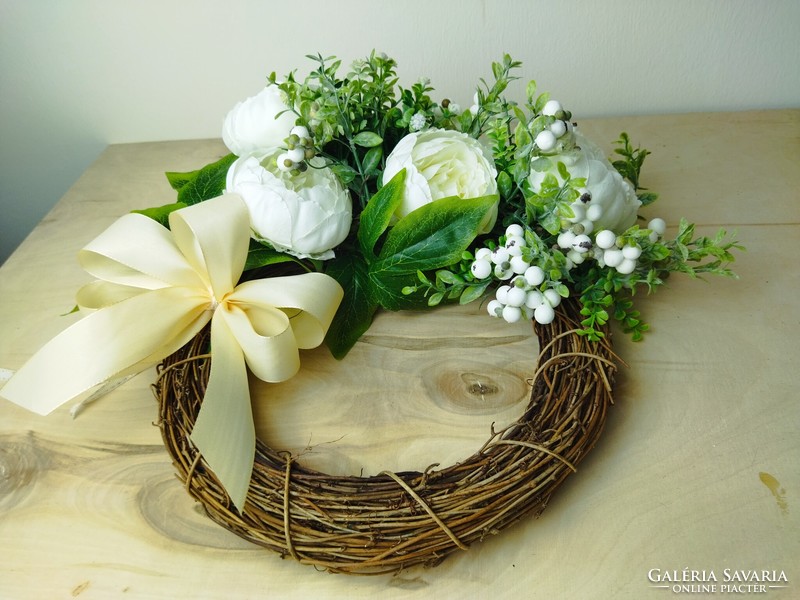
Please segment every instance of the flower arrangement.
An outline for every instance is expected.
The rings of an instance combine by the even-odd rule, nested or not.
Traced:
[[[79,290],[78,304],[95,311],[51,341],[7,383],[3,396],[44,414],[97,383],[124,376],[166,359],[156,388],[162,404],[162,426],[177,465],[212,515],[241,535],[310,563],[345,572],[431,562],[528,512],[542,510],[555,486],[595,442],[610,398],[613,360],[606,334],[611,320],[638,341],[648,329],[633,301],[638,289],[656,290],[672,272],[734,276],[729,267],[740,245],[722,229],[715,237],[695,236],[694,225],[681,220],[672,239],[662,218],[644,222],[637,212],[657,199],[639,183],[646,152],[621,133],[612,162],[581,132],[569,110],[529,81],[521,104],[504,95],[521,65],[507,55],[492,65],[492,81],[481,80],[469,108],[445,98],[437,100],[427,78],[405,88],[399,84],[394,59],[374,52],[341,75],[339,59],[309,56],[316,67],[304,78],[271,74],[261,92],[237,104],[224,119],[222,136],[230,154],[193,172],[166,174],[177,202],[124,216],[80,253],[81,264],[99,279]],[[326,483],[347,501],[326,507],[303,532],[329,536],[334,550],[319,557],[300,556],[290,532],[290,487],[309,478],[315,491],[322,475],[306,473],[255,440],[245,369],[266,381],[282,381],[299,369],[299,350],[325,343],[336,358],[344,358],[380,310],[426,309],[449,303],[484,302],[489,315],[509,322],[532,319],[544,343],[533,399],[520,423],[504,432],[494,432],[486,446],[456,469],[416,475],[413,484],[390,472],[374,479]],[[496,514],[453,503],[449,486],[465,473],[485,472],[487,460],[508,465],[510,480]],[[282,530],[254,533],[253,488],[258,485],[284,487]],[[413,532],[378,533],[384,522],[397,523],[397,484],[421,507],[432,530],[411,519]],[[374,545],[377,553],[341,561],[342,527],[353,534],[353,549]],[[537,415],[547,395],[548,418],[583,419],[576,428],[542,421]],[[207,352],[214,353],[210,369],[178,371]],[[517,500],[519,477],[541,492],[524,503]],[[370,497],[370,506],[358,522],[351,493]],[[547,444],[540,434],[557,430],[571,431]],[[537,469],[521,470],[532,461],[527,453],[538,453]],[[434,545],[409,551],[410,539]],[[174,400],[178,396],[200,389],[199,398]],[[191,444],[171,428],[180,422]],[[457,525],[450,527],[440,515],[447,513]],[[375,507],[384,502],[389,519]]]
[[[511,321],[529,317],[544,325],[551,322],[562,298],[575,295],[581,304],[581,334],[595,340],[604,336],[600,327],[613,318],[637,341],[648,328],[631,301],[639,287],[653,292],[671,272],[731,276],[732,250],[741,247],[722,230],[715,238],[695,237],[693,225],[681,220],[676,237],[667,240],[665,222],[657,217],[644,225],[637,211],[657,199],[640,185],[640,173],[648,150],[634,147],[626,133],[620,134],[613,163],[572,123],[572,114],[530,80],[525,89],[526,103],[519,105],[503,95],[521,64],[507,55],[492,65],[493,82],[481,82],[468,109],[446,98],[434,102],[430,82],[424,78],[407,89],[398,86],[395,60],[374,52],[367,59],[355,61],[344,78],[339,76],[339,59],[308,56],[318,66],[301,82],[291,73],[279,80],[273,72],[262,92],[236,105],[224,120],[223,138],[232,154],[193,173],[168,174],[178,194],[178,204],[144,212],[162,220],[169,211],[214,197],[224,190],[241,195],[250,210],[252,238],[247,270],[289,259],[332,276],[344,287],[345,297],[325,341],[340,358],[367,328],[375,311],[431,307],[447,301],[473,302],[498,283],[495,299],[487,303],[489,314]]]

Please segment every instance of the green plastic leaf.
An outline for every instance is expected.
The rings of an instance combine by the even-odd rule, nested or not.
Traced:
[[[467,286],[463,291],[459,299],[459,303],[463,305],[469,303],[482,297],[490,283],[488,280],[486,283]]]
[[[383,138],[374,132],[368,131],[362,131],[353,138],[353,142],[357,145],[363,147],[370,148],[378,146],[383,143]]]
[[[230,154],[217,161],[205,166],[197,172],[196,176],[181,187],[178,193],[178,201],[188,205],[192,205],[221,195],[225,189],[227,173],[230,166],[237,158],[235,154]]]
[[[347,254],[336,258],[327,263],[326,273],[338,281],[344,291],[344,296],[325,337],[325,342],[335,358],[342,359],[370,326],[378,305],[375,294],[371,291],[366,262],[357,254]]]
[[[511,196],[513,192],[513,187],[514,183],[510,175],[505,171],[501,171],[497,178],[497,184],[499,193],[502,197],[507,198]]]
[[[246,271],[275,264],[290,262],[299,262],[295,257],[278,251],[273,248],[265,246],[255,241],[251,241],[251,245],[249,249],[244,269]]]
[[[402,202],[406,172],[403,168],[370,199],[361,214],[357,237],[363,255],[369,259],[375,256],[374,248],[378,240],[389,225],[393,214]]]
[[[377,170],[378,167],[383,156],[383,150],[382,146],[377,146],[369,149],[362,162],[362,169],[365,175],[366,176]]]
[[[132,212],[146,216],[156,221],[165,227],[169,228],[169,214],[175,211],[185,207],[188,205],[178,202],[158,207],[155,207],[137,210],[133,210]]]
[[[531,169],[532,169],[538,172],[546,172],[552,169],[553,165],[552,161],[548,158],[543,156],[535,159],[531,164]]]
[[[354,180],[358,176],[358,172],[354,169],[344,164],[339,163],[329,166],[333,172],[345,186]]]
[[[437,292],[433,294],[428,298],[428,306],[433,307],[439,305],[442,301],[444,297],[444,292]]]
[[[413,273],[446,267],[459,261],[462,253],[475,238],[486,216],[494,207],[497,201],[496,194],[472,199],[453,197],[441,199],[422,206],[401,219],[389,232],[377,261],[370,266],[371,272],[385,271],[394,274]]]
[[[369,270],[369,292],[382,308],[393,311],[418,309],[427,305],[427,299],[421,294],[408,295],[403,293],[404,289],[413,285],[416,281],[415,274],[404,273],[399,274],[383,271],[375,271]]]
[[[170,185],[175,191],[178,191],[196,178],[199,173],[199,170],[188,172],[166,172],[165,174]]]

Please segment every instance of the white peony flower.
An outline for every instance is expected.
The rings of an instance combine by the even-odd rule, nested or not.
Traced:
[[[538,192],[546,174],[551,173],[563,184],[556,165],[559,161],[564,163],[572,178],[586,178],[586,190],[591,198],[586,201],[580,199],[573,203],[576,217],[573,221],[582,223],[587,230],[610,230],[616,233],[622,233],[636,222],[638,210],[641,204],[632,186],[616,171],[597,146],[575,130],[576,148],[549,157],[553,163],[553,167],[547,172],[532,171],[529,178],[532,190]]]
[[[228,170],[226,184],[227,192],[239,194],[248,206],[253,238],[268,243],[277,249],[302,258],[329,259],[334,257],[333,248],[342,242],[348,235],[352,219],[352,204],[349,194],[323,160],[318,158],[309,161],[309,167],[305,172],[294,175],[280,171],[277,166],[276,152],[260,160],[256,157],[242,157],[236,160]]]
[[[496,177],[497,173],[491,153],[473,138],[460,132],[437,129],[430,129],[425,131],[407,135],[397,145],[387,158],[383,181],[388,183],[401,169],[406,168],[405,190],[403,200],[395,215],[401,218],[417,208],[439,199],[455,196],[465,199],[497,194]],[[482,223],[480,233],[487,233],[492,229],[497,217],[498,201]]]
[[[240,157],[255,156],[265,156],[284,144],[284,140],[288,135],[295,123],[296,117],[288,108],[277,85],[269,84],[257,95],[236,104],[229,112],[224,120],[222,135],[225,144],[231,152]]]

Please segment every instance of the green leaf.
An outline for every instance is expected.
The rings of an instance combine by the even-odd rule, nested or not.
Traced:
[[[383,143],[383,138],[374,132],[368,131],[362,131],[353,138],[353,142],[357,145],[362,147],[371,148],[378,146]]]
[[[178,201],[188,205],[192,205],[221,195],[225,189],[227,172],[230,166],[237,158],[235,154],[229,154],[221,159],[200,169],[193,178],[182,186],[178,193]]]
[[[543,156],[535,159],[531,164],[531,169],[532,169],[538,172],[546,172],[552,169],[553,165],[552,161],[548,158]]]
[[[246,271],[265,266],[287,262],[299,262],[295,257],[278,251],[272,248],[251,240],[251,244],[248,253],[244,269]]]
[[[369,278],[368,291],[379,305],[385,309],[393,311],[417,309],[427,305],[427,301],[422,294],[409,295],[402,293],[404,289],[413,286],[416,281],[416,276],[408,273],[399,274],[383,271],[375,271],[369,270]]]
[[[442,301],[444,297],[444,292],[437,292],[433,294],[428,298],[428,306],[433,307],[439,305]]]
[[[639,193],[637,195],[642,204],[642,206],[646,206],[656,201],[658,197],[657,193],[647,192]]]
[[[366,262],[357,254],[346,254],[335,258],[327,263],[326,273],[338,281],[344,291],[343,298],[325,337],[325,342],[335,358],[342,359],[370,326],[378,305],[375,294],[371,290]]]
[[[365,176],[369,176],[372,172],[377,170],[383,155],[383,148],[379,145],[368,150],[362,162],[362,169]]]
[[[389,232],[376,262],[370,265],[371,272],[377,273],[383,271],[396,275],[446,267],[459,261],[462,253],[475,238],[486,216],[497,202],[497,195],[492,195],[469,199],[463,199],[456,197],[444,198],[422,206],[401,219]]]
[[[358,172],[348,165],[340,163],[331,164],[330,168],[342,183],[346,185],[353,181],[358,176]]]
[[[497,178],[497,182],[498,190],[502,197],[507,198],[511,196],[513,192],[513,187],[514,183],[510,175],[505,171],[501,171]]]
[[[368,260],[375,256],[374,248],[378,240],[389,225],[393,214],[402,201],[406,172],[403,168],[370,199],[361,214],[357,237],[362,253]]]
[[[169,228],[169,224],[168,222],[170,213],[185,207],[188,205],[178,202],[158,207],[155,207],[131,211],[134,213],[141,214],[155,220],[163,226]]]
[[[491,281],[491,280],[481,284],[467,286],[463,291],[459,299],[459,304],[467,304],[482,297]]]
[[[199,169],[194,171],[181,173],[177,172],[166,172],[165,174],[171,187],[176,191],[178,191],[196,178],[199,173]]]

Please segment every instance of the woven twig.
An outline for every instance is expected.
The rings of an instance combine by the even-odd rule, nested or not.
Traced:
[[[200,502],[212,519],[244,538],[288,557],[338,573],[369,574],[391,572],[417,564],[436,565],[447,556],[506,528],[522,518],[541,514],[553,493],[594,446],[602,430],[611,401],[615,360],[609,340],[595,343],[578,334],[578,305],[566,301],[554,324],[533,327],[540,343],[540,355],[531,381],[531,399],[521,419],[501,431],[494,432],[478,451],[463,461],[441,469],[400,473],[385,472],[371,477],[334,476],[308,469],[286,452],[275,450],[259,440],[247,503],[243,515],[238,512],[189,439],[209,375],[208,331],[199,334],[192,342],[163,362],[154,388],[160,407],[160,423],[165,445],[188,492]]]

